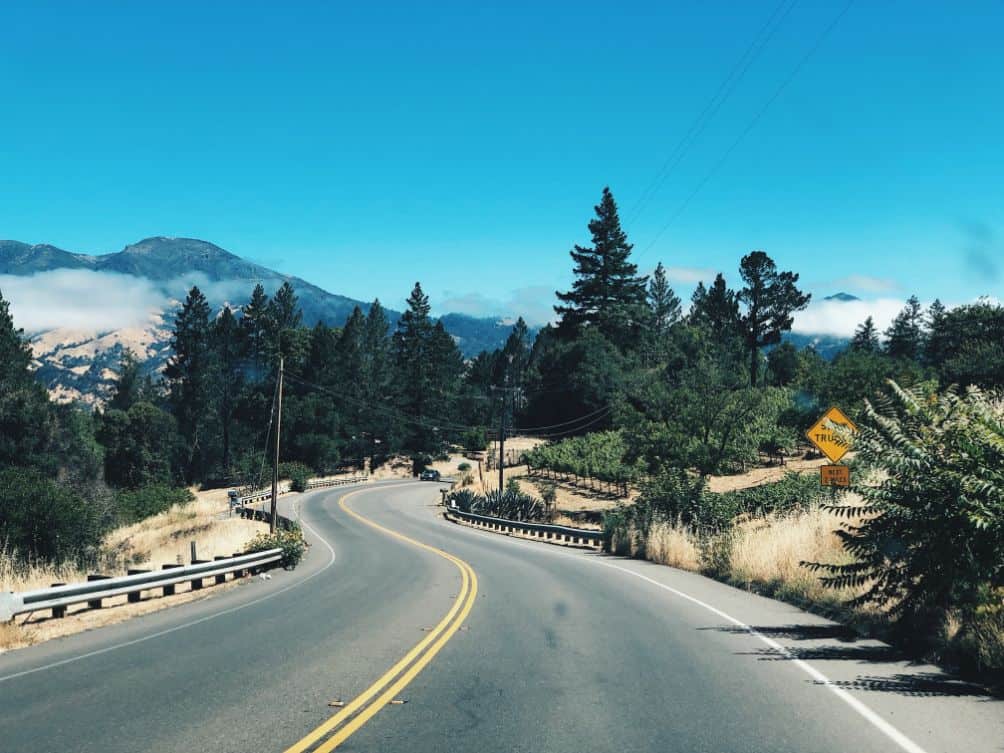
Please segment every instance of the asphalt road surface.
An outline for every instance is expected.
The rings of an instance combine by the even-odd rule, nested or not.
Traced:
[[[313,492],[283,502],[304,520],[312,547],[298,569],[111,627],[0,655],[0,752],[173,751],[188,753],[302,753],[328,750],[397,752],[704,751],[963,752],[1004,751],[1004,704],[929,667],[907,664],[881,643],[854,640],[831,623],[791,607],[674,569],[472,530],[441,519],[437,484],[391,483]]]

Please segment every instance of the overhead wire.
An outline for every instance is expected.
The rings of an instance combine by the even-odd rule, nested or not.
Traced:
[[[683,213],[704,187],[714,176],[735,150],[759,122],[767,111],[786,89],[811,58],[819,49],[853,5],[854,0],[849,0],[817,37],[813,44],[799,60],[787,77],[783,80],[736,138],[697,185],[677,208],[648,244],[635,258],[639,258],[652,249],[662,236]]]
[[[781,0],[742,55],[735,63],[712,97],[707,103],[684,135],[671,152],[656,175],[629,211],[627,220],[629,224],[634,221],[643,213],[646,203],[651,200],[690,150],[744,77],[747,72],[763,51],[798,0]]]

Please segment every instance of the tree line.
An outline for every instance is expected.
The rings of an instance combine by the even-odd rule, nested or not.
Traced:
[[[30,348],[0,296],[0,468],[8,488],[29,488],[43,479],[50,499],[61,498],[53,485],[68,493],[65,504],[85,510],[91,521],[74,529],[99,531],[116,520],[155,510],[171,489],[194,484],[256,485],[268,477],[273,448],[279,362],[284,368],[281,458],[321,473],[404,452],[423,462],[455,443],[482,450],[496,428],[556,439],[598,431],[615,432],[622,468],[604,454],[604,474],[616,479],[695,470],[699,476],[744,468],[766,453],[789,450],[820,411],[835,402],[853,415],[892,378],[902,385],[971,383],[992,389],[1004,385],[1004,309],[988,301],[948,309],[936,301],[925,311],[913,297],[882,337],[870,319],[862,323],[848,348],[832,361],[783,341],[795,317],[811,301],[794,271],[781,270],[764,251],[753,251],[738,260],[737,288],[730,287],[723,272],[697,286],[686,312],[661,261],[650,276],[639,274],[613,195],[605,188],[587,228],[591,242],[571,249],[574,279],[571,289],[557,292],[556,321],[533,336],[520,318],[503,346],[465,361],[450,334],[431,316],[429,299],[417,282],[395,327],[378,301],[353,311],[343,326],[305,326],[295,290],[287,282],[271,295],[257,284],[243,306],[214,310],[198,287],[190,289],[173,322],[170,358],[162,374],[151,374],[128,352],[106,405],[93,413],[52,403],[32,372]],[[39,552],[44,550],[5,517],[4,539]]]

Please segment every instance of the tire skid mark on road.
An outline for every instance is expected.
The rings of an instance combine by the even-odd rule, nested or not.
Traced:
[[[478,584],[476,575],[470,565],[456,556],[385,527],[361,515],[345,503],[351,497],[367,489],[340,498],[339,506],[349,515],[366,525],[384,534],[431,552],[449,561],[457,567],[461,575],[461,589],[450,610],[428,635],[377,680],[346,706],[299,741],[285,750],[284,753],[330,753],[394,699],[440,651],[466,620],[476,600]]]

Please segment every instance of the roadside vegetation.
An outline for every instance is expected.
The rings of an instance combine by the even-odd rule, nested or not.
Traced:
[[[0,591],[22,591],[48,587],[55,583],[83,582],[89,574],[125,575],[129,568],[158,568],[164,564],[187,563],[190,556],[190,542],[196,541],[199,558],[207,559],[242,552],[255,535],[263,532],[267,535],[267,524],[232,517],[221,517],[227,506],[225,501],[204,497],[174,504],[167,509],[131,524],[111,529],[99,540],[91,556],[83,560],[69,559],[28,558],[8,547],[0,548]],[[68,608],[73,619],[51,620],[48,613],[18,617],[12,624],[0,625],[0,650],[18,647],[116,622],[189,599],[212,594],[213,588],[191,593],[187,584],[178,584],[176,597],[162,599],[150,593],[138,604],[125,604],[125,596],[106,600],[106,609],[90,610],[83,604]]]
[[[822,353],[792,336],[793,318],[811,302],[795,271],[781,269],[764,250],[741,255],[736,266],[698,284],[686,307],[672,287],[670,269],[658,262],[651,275],[640,274],[613,195],[605,188],[587,229],[589,241],[572,248],[573,284],[559,296],[555,322],[534,332],[519,318],[503,346],[465,362],[417,282],[394,324],[378,301],[355,310],[341,326],[305,325],[296,293],[288,282],[270,294],[257,284],[241,307],[214,312],[196,286],[175,314],[171,354],[163,374],[149,374],[126,352],[109,403],[92,414],[73,406],[53,405],[32,367],[30,349],[0,296],[0,480],[7,495],[0,512],[0,537],[11,561],[34,566],[81,567],[101,556],[111,530],[153,518],[181,500],[188,487],[260,487],[273,470],[279,362],[284,364],[282,471],[297,489],[310,477],[353,467],[390,473],[448,465],[459,481],[456,500],[470,510],[532,518],[552,515],[569,491],[604,503],[588,513],[602,514],[615,550],[691,569],[828,610],[977,671],[1001,671],[1004,549],[1002,522],[1001,392],[1004,387],[1004,307],[988,299],[953,307],[911,299],[884,332],[866,318],[845,349]],[[814,477],[782,472],[809,462],[803,432],[832,404],[858,422],[851,494],[837,498],[821,494]],[[490,461],[499,431],[535,438],[540,446],[506,447],[506,479],[527,463],[524,489],[499,489],[487,462],[461,469],[453,448]],[[767,470],[771,480],[753,489],[731,487],[722,480]]]

